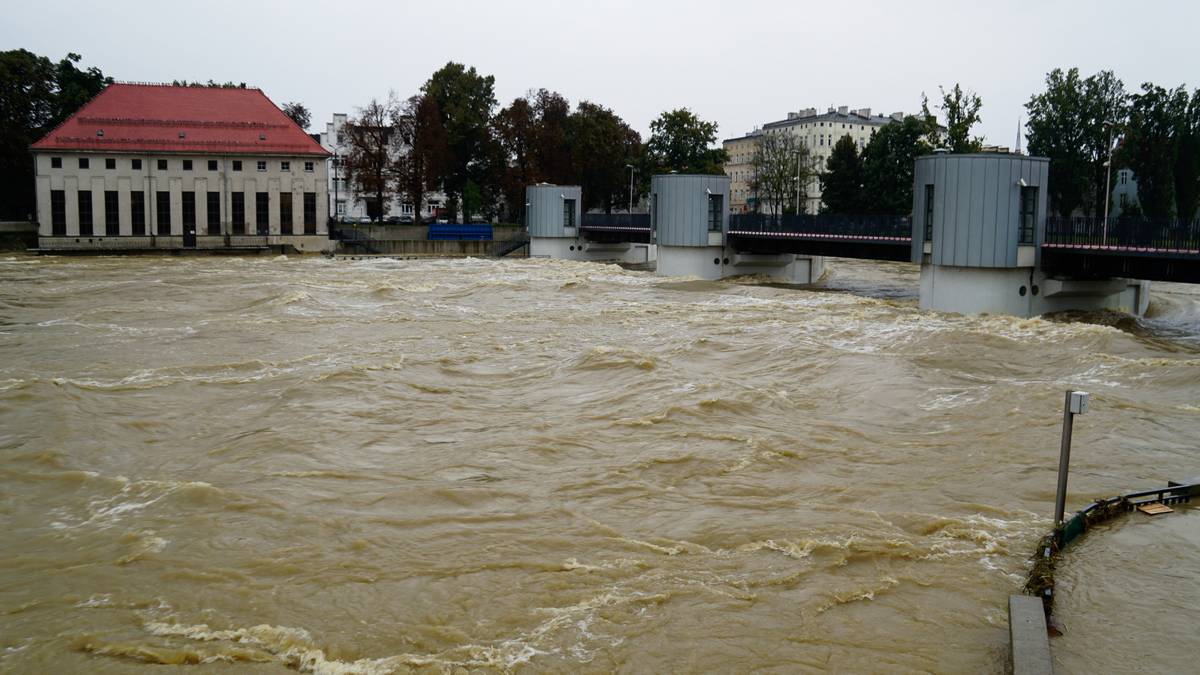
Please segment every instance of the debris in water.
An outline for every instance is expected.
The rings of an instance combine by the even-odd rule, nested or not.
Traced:
[[[1144,504],[1137,506],[1138,510],[1149,515],[1156,515],[1173,512],[1173,509],[1161,503],[1155,502],[1156,503]]]

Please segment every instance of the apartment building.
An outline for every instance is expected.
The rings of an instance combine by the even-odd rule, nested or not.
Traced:
[[[751,184],[753,180],[753,153],[743,162],[734,162],[734,148],[742,151],[755,147],[762,137],[771,134],[791,134],[797,138],[800,144],[808,149],[814,176],[805,188],[807,213],[816,213],[821,205],[821,188],[815,174],[824,171],[834,145],[844,136],[849,135],[861,151],[870,141],[879,128],[894,121],[903,121],[903,112],[895,112],[886,116],[873,114],[870,108],[851,109],[846,105],[819,113],[815,107],[789,113],[785,119],[764,124],[761,129],[742,137],[726,140],[723,144],[732,159],[725,169],[731,178],[733,190],[746,192],[744,199],[731,193],[731,206],[734,210],[752,209],[754,197]]]
[[[258,89],[195,87],[120,83],[111,85],[30,148],[34,154],[39,248],[112,250],[214,248],[246,246],[290,246],[299,251],[328,250],[325,151]]]

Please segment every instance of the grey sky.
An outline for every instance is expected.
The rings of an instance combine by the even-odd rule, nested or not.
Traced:
[[[313,110],[316,130],[336,111],[348,112],[391,89],[404,97],[416,92],[432,71],[452,59],[496,76],[496,94],[502,106],[530,88],[552,88],[575,102],[585,99],[609,106],[643,134],[660,111],[684,105],[720,125],[721,137],[735,136],[799,108],[844,105],[884,112],[917,110],[922,90],[935,99],[939,84],[963,83],[984,98],[980,131],[991,144],[1012,145],[1024,103],[1052,68],[1078,66],[1084,74],[1112,68],[1131,91],[1148,79],[1164,86],[1200,86],[1200,1],[1009,1],[985,3],[934,1],[772,2],[752,0],[631,1],[434,1],[393,3],[223,0],[190,3],[62,0],[18,4],[10,0],[0,30],[3,49],[23,47],[55,59],[73,50],[114,77],[126,81],[233,80],[259,86],[277,103],[297,99]]]

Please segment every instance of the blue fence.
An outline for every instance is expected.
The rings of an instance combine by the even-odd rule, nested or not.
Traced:
[[[463,240],[486,241],[493,240],[493,230],[492,225],[485,223],[462,224],[458,223],[438,223],[428,225],[428,240]]]

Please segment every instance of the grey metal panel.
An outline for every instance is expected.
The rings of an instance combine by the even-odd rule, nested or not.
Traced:
[[[709,194],[719,194],[723,197],[722,220],[722,232],[727,231],[730,181],[728,176],[667,174],[652,176],[651,191],[657,201],[656,231],[658,244],[666,246],[681,246],[708,247],[708,228],[707,219]]]
[[[1045,225],[1048,209],[1048,188],[1049,184],[1048,175],[1049,161],[1035,163],[1037,183],[1040,187],[1036,221],[1035,242],[1037,246],[1035,250],[1035,264],[1040,265],[1041,252],[1045,237]]]
[[[955,238],[957,233],[957,207],[959,199],[958,173],[956,163],[946,156],[941,162],[944,173],[945,197],[944,208],[942,218],[942,233],[935,245],[935,264],[948,265],[954,265]]]
[[[969,266],[968,255],[968,245],[970,233],[971,189],[971,175],[974,162],[955,158],[954,162],[957,166],[958,172],[958,196],[956,213],[953,261],[951,264],[962,266]]]
[[[925,201],[925,186],[931,182],[929,177],[933,162],[931,157],[921,157],[916,160],[914,168],[913,200],[912,211],[913,215],[911,233],[911,262],[920,263],[923,258],[923,243],[925,227],[925,215],[927,211]],[[936,200],[936,186],[935,188],[935,202]]]
[[[986,171],[986,161],[969,162],[971,175],[971,192],[968,221],[968,228],[965,264],[972,266],[981,266],[982,249],[983,214],[984,192],[985,188],[984,179]]]
[[[537,237],[566,237],[563,205],[564,199],[575,199],[575,221],[577,226],[581,219],[581,188],[577,186],[565,186],[542,184],[526,187],[526,221],[530,236]]]
[[[996,242],[997,220],[997,204],[999,165],[999,159],[990,159],[986,161],[983,187],[984,191],[982,207],[981,244],[981,255],[979,264],[984,267],[994,267],[998,256],[1003,254],[997,248]]]
[[[1022,169],[1019,162],[1010,162],[1009,171],[1009,178],[1005,186],[1008,206],[1008,214],[1007,223],[1003,233],[1003,249],[1005,256],[1005,262],[1004,266],[1009,267],[1015,266],[1016,262],[1017,244],[1019,237],[1019,188],[1016,183],[1022,176]]]

